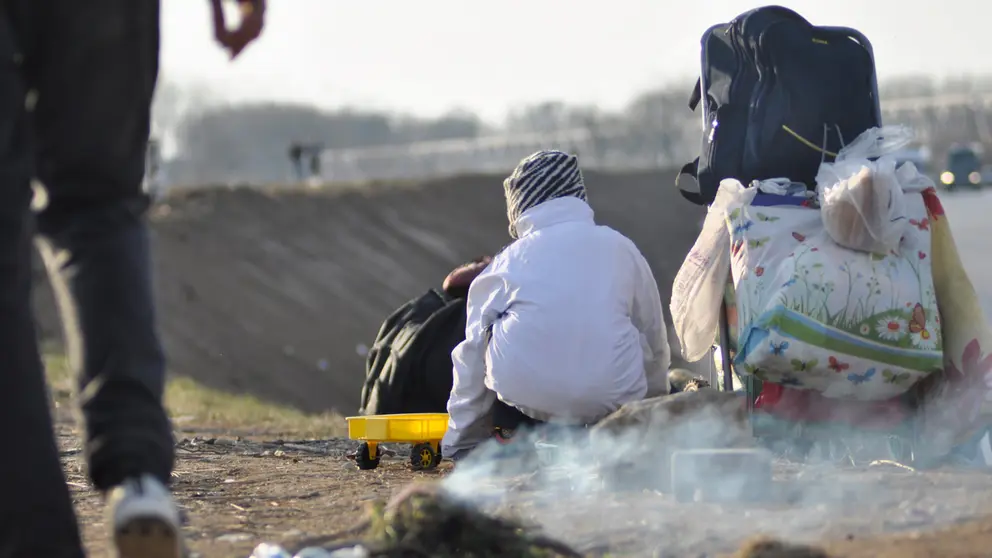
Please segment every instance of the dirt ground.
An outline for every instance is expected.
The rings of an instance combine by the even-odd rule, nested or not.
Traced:
[[[653,492],[613,493],[581,487],[577,480],[554,472],[499,478],[469,479],[474,500],[490,512],[525,519],[590,556],[708,557],[729,556],[746,540],[762,534],[790,541],[819,543],[836,558],[986,557],[992,547],[992,475],[954,471],[919,473],[889,466],[829,471],[779,464],[776,481],[801,480],[810,488],[801,501],[792,505],[759,505],[702,503],[678,504],[671,496]],[[376,471],[359,471],[346,455],[356,444],[343,439],[309,441],[233,435],[192,428],[177,432],[177,460],[173,490],[187,518],[185,534],[194,557],[247,557],[257,544],[266,541],[293,546],[306,539],[340,532],[362,520],[372,500],[386,499],[411,482],[455,479],[454,467],[446,461],[434,472],[412,472],[403,446],[393,447],[397,455],[386,457]],[[79,435],[68,416],[58,418],[58,432],[67,474],[91,557],[108,556],[101,499],[89,487],[79,451]]]

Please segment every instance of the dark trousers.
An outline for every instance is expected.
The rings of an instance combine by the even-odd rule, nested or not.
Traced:
[[[497,399],[492,408],[492,424],[497,434],[506,438],[511,437],[513,432],[522,427],[534,428],[544,423],[532,418],[525,414],[520,410]]]
[[[32,237],[37,231],[62,316],[68,356],[78,380],[89,474],[98,488],[107,489],[129,476],[148,472],[167,482],[174,459],[171,426],[162,405],[164,358],[155,328],[146,212],[149,204],[142,187],[152,97],[158,72],[159,0],[0,0],[0,363],[0,424],[8,430],[10,452],[0,462],[0,556],[81,556],[78,531],[56,446],[30,303]],[[49,204],[34,219],[29,207],[32,176],[44,183]],[[26,109],[25,96],[30,89],[38,93],[33,110]]]

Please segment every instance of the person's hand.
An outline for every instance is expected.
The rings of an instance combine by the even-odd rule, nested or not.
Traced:
[[[211,0],[215,40],[228,51],[231,59],[235,59],[248,45],[260,36],[264,26],[264,19],[266,4],[265,0],[238,0],[241,18],[240,25],[233,30],[228,30],[223,11],[222,0]]]

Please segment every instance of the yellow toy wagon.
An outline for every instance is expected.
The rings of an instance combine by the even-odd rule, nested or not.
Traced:
[[[412,445],[410,460],[414,470],[427,470],[435,468],[442,460],[440,442],[447,429],[448,417],[447,413],[419,413],[417,414],[396,414],[347,417],[349,439],[363,441],[356,453],[355,459],[359,468],[365,470],[375,469],[379,465],[380,457],[378,445],[382,443],[408,443]]]

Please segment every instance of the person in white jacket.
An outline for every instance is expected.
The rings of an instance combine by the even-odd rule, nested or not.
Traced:
[[[633,242],[615,230],[595,223],[576,156],[559,151],[540,151],[524,159],[504,182],[510,236],[514,239],[470,285],[467,303],[466,339],[453,350],[453,386],[447,406],[450,421],[442,443],[443,454],[456,459],[494,435],[493,414],[508,408],[523,415],[525,425],[543,422],[590,425],[628,402],[669,393],[670,350],[657,283],[646,261]]]

